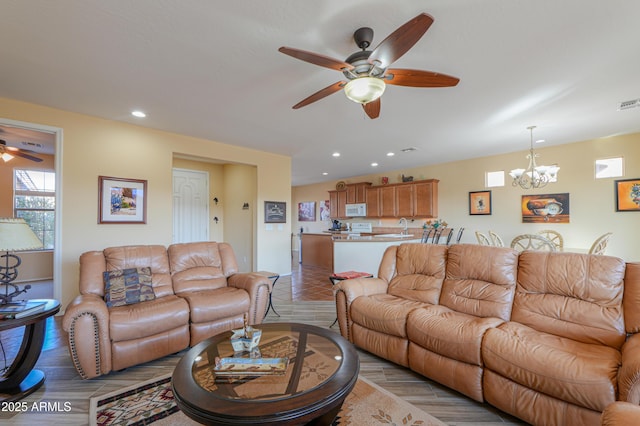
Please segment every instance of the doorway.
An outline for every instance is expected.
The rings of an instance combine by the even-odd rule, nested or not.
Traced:
[[[209,240],[209,173],[205,171],[192,170],[173,168],[173,237],[172,239],[173,243],[183,243]]]
[[[2,199],[4,206],[8,201],[9,210],[2,210],[2,216],[14,217],[13,206],[14,187],[13,177],[14,169],[53,170],[55,177],[55,198],[53,233],[53,248],[48,250],[25,252],[21,253],[22,263],[17,282],[22,288],[23,284],[33,285],[31,289],[24,295],[28,298],[45,297],[60,300],[62,296],[61,279],[61,224],[62,220],[61,211],[61,192],[63,179],[62,172],[62,150],[63,132],[61,128],[32,123],[0,118],[0,137],[6,145],[18,148],[37,158],[43,159],[43,162],[21,161],[20,157],[14,158],[2,165],[5,169],[0,173],[3,187],[12,189],[5,193],[9,200]]]

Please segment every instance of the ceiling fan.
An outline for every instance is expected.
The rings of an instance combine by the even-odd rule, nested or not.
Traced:
[[[23,150],[18,148],[7,146],[6,141],[0,139],[0,156],[5,162],[10,160],[13,156],[17,156],[22,157],[35,162],[42,162],[43,160],[39,158],[26,153],[31,151]]]
[[[372,119],[378,118],[380,111],[380,97],[384,91],[386,84],[414,87],[449,87],[457,85],[460,80],[456,77],[429,71],[407,69],[387,68],[394,62],[407,52],[420,39],[433,23],[433,17],[423,12],[395,30],[372,51],[366,50],[371,44],[373,37],[373,29],[366,27],[355,30],[354,41],[361,50],[351,55],[343,61],[303,50],[282,46],[279,51],[295,58],[314,64],[342,72],[347,81],[340,81],[320,90],[293,106],[293,109],[301,108],[343,89],[347,97],[355,102],[362,104],[365,113]]]

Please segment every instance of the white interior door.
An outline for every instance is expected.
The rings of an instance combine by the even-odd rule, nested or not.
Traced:
[[[209,176],[208,172],[202,171],[181,169],[173,168],[173,243],[180,243],[202,241],[209,241]]]

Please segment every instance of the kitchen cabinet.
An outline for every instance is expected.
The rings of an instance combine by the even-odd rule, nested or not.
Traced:
[[[365,191],[365,197],[367,208],[367,217],[371,217],[376,218],[381,217],[380,204],[380,187],[368,187]]]
[[[412,185],[414,193],[414,212],[413,216],[431,218],[436,218],[438,215],[438,180],[433,179],[429,180],[416,182]]]
[[[317,266],[333,270],[333,242],[330,234],[301,233],[301,250],[302,264],[306,266]]]
[[[380,187],[380,217],[396,217],[396,186],[394,185],[392,186],[386,186]]]
[[[371,182],[360,182],[362,183],[351,184],[347,184],[345,190],[335,190],[329,191],[330,209],[330,217],[333,219],[342,219],[347,218],[345,208],[345,204],[362,203],[366,203],[366,189],[371,186]]]
[[[415,216],[414,211],[414,205],[415,201],[414,192],[414,185],[410,184],[405,184],[403,185],[398,185],[396,188],[396,216],[401,217],[411,217]]]

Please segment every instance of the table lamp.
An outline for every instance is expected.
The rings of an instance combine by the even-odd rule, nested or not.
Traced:
[[[4,286],[4,294],[0,293],[0,305],[9,303],[16,296],[28,290],[32,286],[28,285],[21,291],[17,285],[11,283],[17,278],[18,273],[17,269],[21,262],[21,258],[9,252],[38,249],[43,247],[42,243],[23,219],[9,218],[0,218],[0,252],[6,252],[0,258],[0,285]],[[9,287],[12,287],[12,292],[9,294]]]

